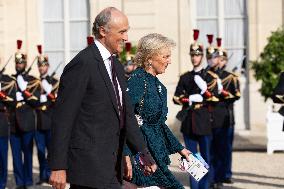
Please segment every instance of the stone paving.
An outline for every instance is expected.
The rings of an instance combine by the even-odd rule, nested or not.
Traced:
[[[233,178],[234,184],[230,185],[224,185],[223,188],[226,189],[232,188],[233,189],[277,189],[284,188],[284,152],[277,152],[272,155],[267,155],[266,150],[266,141],[265,132],[264,128],[257,130],[237,132],[235,136],[234,150],[233,157]],[[189,189],[188,178],[188,174],[183,172],[179,170],[178,165],[178,161],[179,155],[171,155],[172,164],[170,168],[178,179],[179,179],[186,189]],[[9,151],[9,175],[7,188],[11,189],[15,188],[14,179],[12,171],[12,166],[11,155]],[[34,182],[38,182],[38,171],[39,173],[37,157],[34,154]],[[51,188],[48,186],[34,186],[30,188],[35,188],[42,189]],[[36,154],[36,149],[34,152]]]

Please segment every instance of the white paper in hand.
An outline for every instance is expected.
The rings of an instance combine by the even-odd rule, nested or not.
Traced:
[[[194,154],[196,155],[191,154],[190,157],[190,161],[188,161],[184,158],[180,159],[180,169],[184,171],[187,171],[196,181],[200,181],[208,172],[209,165],[208,167],[208,165],[199,154]],[[200,159],[201,157],[202,159],[202,160]]]

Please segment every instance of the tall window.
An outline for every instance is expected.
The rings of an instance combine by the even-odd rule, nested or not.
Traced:
[[[193,12],[193,23],[194,27],[200,29],[200,40],[206,48],[208,43],[207,41],[206,34],[214,34],[214,40],[217,37],[222,37],[223,41],[223,45],[228,51],[229,60],[228,67],[229,70],[236,69],[240,69],[245,61],[246,53],[247,41],[246,37],[247,27],[246,0],[191,0]],[[213,42],[216,43],[216,41]]]
[[[43,20],[44,50],[45,53],[48,54],[51,67],[51,71],[55,69],[58,64],[62,61],[64,62],[57,72],[59,76],[62,72],[64,65],[68,63],[76,54],[86,46],[86,38],[90,33],[89,10],[89,0],[43,0]]]

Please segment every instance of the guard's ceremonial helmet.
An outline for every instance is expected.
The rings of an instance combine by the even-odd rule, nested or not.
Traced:
[[[131,50],[132,46],[131,42],[127,41],[126,43],[125,41],[125,45],[126,57],[127,64],[129,64],[129,65],[133,63],[133,61],[132,60],[134,55],[132,53],[131,55]]]
[[[203,55],[203,45],[198,43],[197,41],[199,36],[199,30],[195,29],[193,31],[193,37],[194,41],[190,46],[190,53],[191,57],[193,55]]]
[[[87,44],[88,46],[93,44],[94,42],[94,37],[92,36],[87,36]]]
[[[48,58],[48,56],[47,55],[43,55],[42,52],[42,45],[37,45],[37,49],[39,54],[37,58],[37,60],[38,66],[45,65],[49,65]]]
[[[23,64],[27,63],[27,55],[23,53],[20,51],[22,46],[22,40],[17,40],[17,52],[15,54],[15,63]]]
[[[212,45],[213,39],[213,35],[211,34],[207,34],[207,37],[209,45],[206,49],[206,58],[209,59],[214,58],[218,56],[218,52],[217,48]]]
[[[222,47],[222,38],[217,38],[216,41],[217,41],[217,45],[218,55],[221,57],[228,58],[228,56],[226,55],[228,55],[226,50],[223,48]]]

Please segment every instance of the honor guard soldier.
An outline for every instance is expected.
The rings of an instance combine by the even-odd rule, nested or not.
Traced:
[[[39,54],[37,60],[38,69],[40,74],[41,83],[40,98],[40,106],[36,108],[37,118],[37,126],[35,134],[35,139],[38,152],[38,157],[40,169],[40,180],[35,184],[39,185],[43,184],[48,183],[49,178],[50,174],[50,170],[48,166],[47,158],[47,154],[51,133],[51,117],[53,108],[56,98],[58,88],[59,84],[58,80],[53,77],[48,75],[49,65],[48,57],[42,54],[42,46],[38,44],[37,48]]]
[[[274,89],[272,96],[272,99],[274,103],[280,103],[280,104],[284,103],[284,73],[283,71],[280,75],[279,80],[275,88]]]
[[[131,54],[131,47],[132,47],[130,42],[125,42],[126,59],[126,61],[124,67],[126,78],[128,79],[133,71],[138,67],[136,66],[138,65],[134,64],[133,59],[133,54]]]
[[[211,161],[211,168],[210,172],[211,182],[211,188],[220,188],[222,185],[222,178],[225,173],[224,167],[222,163],[225,161],[224,150],[225,152],[224,136],[226,135],[226,131],[225,127],[229,120],[229,112],[223,97],[228,93],[224,90],[221,79],[219,78],[218,73],[220,58],[218,47],[212,45],[213,39],[213,35],[207,35],[208,39],[209,46],[207,49],[207,61],[209,70],[208,72],[211,76],[215,78],[213,83],[211,83],[211,87],[215,89],[211,91],[215,94],[214,95],[218,97],[218,102],[212,103],[210,107],[212,122],[212,137],[211,150],[210,148],[211,154],[210,153]]]
[[[283,116],[284,116],[284,105],[283,107],[284,101],[284,72],[282,72],[279,79],[278,83],[274,89],[272,96],[272,99],[274,103],[277,103],[282,104],[282,107],[280,108],[278,112]],[[283,132],[284,130],[284,122],[283,124]]]
[[[220,161],[217,169],[221,169],[221,175],[219,175],[218,181],[225,183],[232,184],[232,152],[234,133],[234,127],[235,123],[234,116],[234,102],[240,98],[240,92],[238,76],[235,74],[225,70],[226,65],[228,61],[228,54],[226,50],[222,46],[222,39],[217,37],[217,45],[219,56],[218,75],[222,82],[223,89],[220,96],[220,101],[226,105],[221,108],[227,108],[228,113],[228,117],[224,118],[224,127],[223,125],[225,135],[221,138],[218,139],[223,145],[225,149],[224,149],[222,157],[224,157],[224,160]]]
[[[87,45],[89,46],[93,44],[94,44],[94,37],[92,36],[87,36]]]
[[[203,76],[205,71],[202,64],[203,52],[203,47],[198,41],[199,30],[194,30],[194,42],[190,46],[190,52],[191,62],[193,66],[193,70],[185,73],[180,78],[173,99],[174,103],[177,104],[182,105],[182,109],[176,117],[182,121],[181,130],[183,134],[186,147],[189,150],[193,153],[197,153],[198,146],[202,157],[204,158],[206,162],[210,163],[210,154],[211,132],[210,113],[209,115],[208,105],[204,97],[204,101],[202,95],[207,92],[208,99],[211,95],[207,89],[207,85],[205,81],[201,79]],[[195,189],[209,189],[209,177],[207,174],[201,181],[197,182],[190,176],[190,188]],[[201,90],[196,83],[195,79],[200,77],[198,85],[203,85]],[[202,80],[200,83],[200,79]]]
[[[15,107],[15,90],[16,80],[11,77],[7,75],[4,75],[4,72],[5,68],[12,56],[11,56],[7,63],[6,64],[0,72],[0,189],[5,189],[7,181],[8,156],[8,147],[9,133],[10,129],[9,127],[10,123],[9,122],[9,110],[14,107]]]
[[[16,97],[16,106],[10,113],[11,119],[11,133],[10,140],[12,152],[13,160],[13,166],[15,179],[17,188],[25,188],[28,186],[33,185],[32,172],[32,163],[33,145],[33,141],[35,129],[35,114],[34,107],[38,106],[40,91],[40,81],[34,77],[30,76],[28,73],[31,67],[26,71],[25,71],[27,64],[27,56],[20,51],[22,43],[22,41],[18,39],[17,44],[18,51],[15,53],[16,73],[13,77],[17,80],[16,91],[15,95]]]

